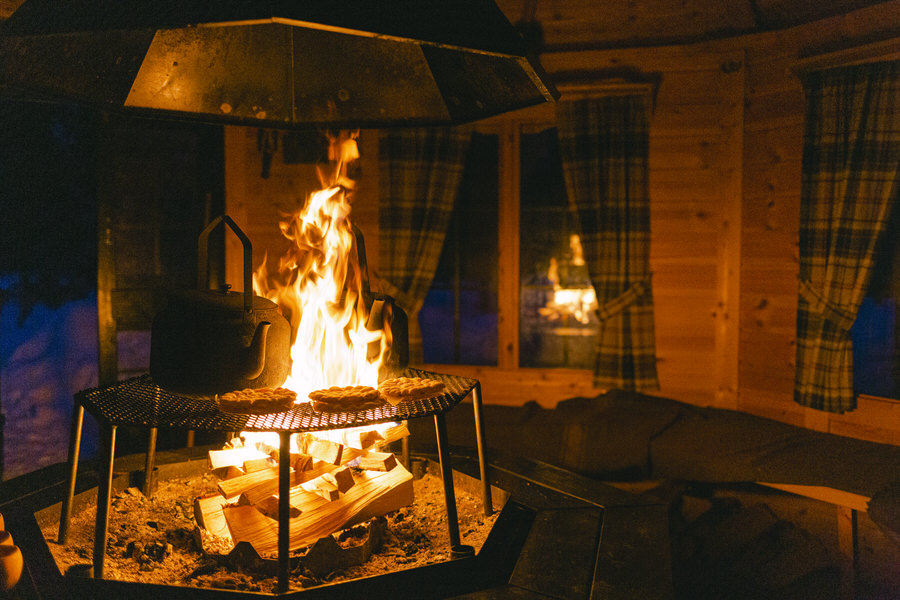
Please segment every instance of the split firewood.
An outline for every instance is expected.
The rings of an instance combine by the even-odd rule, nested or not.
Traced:
[[[301,487],[291,490],[291,505],[300,506],[301,514],[290,521],[290,533],[289,548],[293,550],[310,544],[322,537],[335,531],[409,505],[413,502],[413,477],[402,465],[398,465],[388,472],[365,471],[354,474],[355,485],[334,501],[327,501],[320,497],[315,497],[302,505],[295,503],[295,495],[312,495]],[[249,541],[261,555],[272,555],[277,552],[278,538],[278,522],[267,517],[253,506],[238,506],[228,505],[223,510],[229,529],[235,541]]]
[[[268,454],[251,447],[236,447],[219,450],[210,450],[208,453],[208,465],[215,475],[221,479],[225,479],[236,476],[243,473],[242,469],[245,462],[250,461],[267,458]]]
[[[397,466],[396,456],[392,453],[376,452],[369,452],[357,458],[357,464],[358,468],[365,470],[384,471],[388,471]]]
[[[277,489],[278,467],[270,467],[267,469],[258,471],[218,482],[217,488],[221,495],[228,499],[237,497],[242,493],[255,486],[268,481],[274,481]]]
[[[380,431],[374,430],[370,433],[361,434],[352,432],[346,440],[343,433],[330,431],[301,433],[297,437],[297,445],[300,452],[311,454],[316,458],[336,465],[348,463],[365,453],[367,449],[374,450],[399,440],[409,435],[409,429],[404,424],[398,424]]]
[[[336,443],[358,450],[364,450],[381,441],[384,439],[379,431],[369,426],[323,431],[312,433],[316,438],[330,441]]]
[[[199,497],[194,500],[194,517],[198,525],[214,535],[221,537],[231,537],[223,512],[223,507],[229,502],[219,494],[212,494],[205,496]]]
[[[350,467],[344,466],[323,474],[322,477],[326,480],[336,485],[343,495],[346,491],[353,487],[353,473],[350,472]]]
[[[300,484],[300,487],[329,501],[336,501],[340,496],[340,491],[337,485],[327,480],[323,476],[310,481]]]
[[[320,439],[315,437],[311,437],[308,442],[305,452],[319,460],[335,465],[341,464],[341,460],[344,448],[343,444],[336,443],[328,440]]]
[[[244,461],[243,466],[244,473],[251,473],[272,468],[273,463],[268,456],[264,458],[258,458]]]
[[[354,485],[354,481],[352,473],[349,467],[343,466],[325,472],[321,476],[300,484],[300,487],[308,491],[316,494],[329,501],[333,501],[338,499],[342,493],[346,493]]]
[[[276,520],[279,518],[279,499],[277,495],[271,495],[252,504],[254,506],[265,515]],[[301,510],[294,506],[289,505],[289,518],[295,518],[301,514]],[[239,505],[250,505],[250,502],[245,494],[241,494],[237,503]]]
[[[398,441],[403,438],[409,436],[410,432],[405,424],[400,423],[382,431],[381,435],[384,441],[377,443],[379,447]]]
[[[369,451],[352,448],[345,448],[341,460],[341,464],[347,464],[360,457],[368,452],[374,451],[389,444],[400,440],[409,435],[409,430],[404,424],[399,424],[380,432],[382,440],[371,447]]]
[[[235,478],[246,474],[242,467],[232,465],[219,468],[211,471],[219,480],[226,480]]]
[[[323,505],[331,501],[315,493],[308,491],[301,486],[303,485],[298,485],[290,490],[290,505],[298,508],[302,512],[300,513],[317,510]]]
[[[278,484],[277,467],[275,475],[267,479],[253,482],[251,484],[240,490],[240,494],[245,495],[251,504],[261,501],[267,497],[278,493]],[[335,466],[325,462],[316,460],[310,460],[310,467],[303,471],[297,471],[295,470],[291,472],[290,486],[292,488],[302,483],[316,478],[327,472],[336,468]],[[232,492],[240,487],[237,485],[233,484],[226,487]]]
[[[303,472],[311,469],[313,465],[313,457],[306,454],[290,454],[290,465],[293,470],[297,472]]]

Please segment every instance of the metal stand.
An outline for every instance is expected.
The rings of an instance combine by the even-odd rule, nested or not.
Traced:
[[[161,394],[148,378],[140,377],[120,383],[114,387],[85,391],[76,395],[70,437],[67,487],[60,515],[59,543],[65,545],[71,518],[80,451],[84,411],[89,410],[101,424],[101,451],[93,559],[93,576],[103,578],[114,467],[116,431],[118,424],[149,427],[149,438],[145,468],[144,495],[151,497],[158,426],[179,427],[201,423],[208,429],[220,431],[277,431],[280,438],[278,484],[278,593],[286,593],[289,587],[290,563],[290,437],[293,433],[325,429],[319,415],[311,414],[309,407],[299,406],[280,417],[281,425],[270,423],[266,417],[243,417],[239,424],[236,417],[217,412],[214,404],[202,407],[202,401],[192,400],[187,407],[179,397]],[[491,491],[486,471],[480,384],[474,380],[411,370],[411,375],[442,377],[451,389],[431,404],[406,409],[402,415],[397,407],[388,407],[393,413],[380,415],[375,419],[358,419],[348,412],[346,423],[328,423],[329,428],[350,427],[368,423],[398,421],[434,415],[441,473],[443,480],[452,558],[460,558],[474,555],[474,549],[461,543],[446,425],[444,415],[471,391],[473,400],[480,472],[483,483],[483,498],[485,515],[493,514]],[[120,411],[123,404],[131,404],[126,411]],[[404,454],[408,456],[408,446],[404,445]]]
[[[108,536],[109,512],[114,466],[116,425],[103,425],[101,432],[101,447],[105,470],[101,475],[98,487],[97,504],[97,513],[95,525],[95,534],[93,555],[94,577],[103,579],[103,574],[106,548]]]
[[[68,528],[71,518],[80,450],[84,411],[83,405],[76,400],[73,411],[68,452],[68,469],[66,494],[62,501],[59,530],[58,542],[64,546],[67,542]]]
[[[157,428],[152,426],[149,430],[148,445],[146,454],[143,485],[142,492],[145,497],[149,499],[153,494],[153,490],[155,463],[155,455],[157,440]]]
[[[482,499],[484,515],[490,517],[493,513],[491,485],[487,473],[485,450],[484,429],[482,405],[480,382],[478,382],[472,390],[476,443],[479,465],[480,478],[482,485]]]
[[[437,447],[440,467],[443,484],[447,517],[448,531],[451,549],[451,557],[458,558],[474,555],[474,549],[470,546],[466,546],[461,544],[453,478],[447,437],[446,422],[443,414],[436,414],[434,417],[436,432]]]
[[[279,451],[279,471],[278,492],[279,496],[278,513],[278,568],[277,589],[278,593],[285,593],[288,589],[290,569],[290,501],[290,432],[283,431],[278,433],[280,438]]]

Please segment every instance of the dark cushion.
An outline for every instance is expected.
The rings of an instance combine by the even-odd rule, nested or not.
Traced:
[[[652,441],[650,453],[653,477],[715,482],[760,482],[826,486],[871,497],[874,493],[897,478],[900,468],[900,447],[818,432],[747,414],[728,410],[690,407],[683,410],[680,418]]]
[[[614,391],[592,398],[573,398],[562,402],[554,409],[544,409],[533,401],[519,407],[483,405],[485,443],[488,448],[553,464],[581,474],[599,478],[620,479],[645,478],[649,473],[649,441],[677,417],[683,405],[673,401],[629,392]],[[475,447],[474,420],[472,406],[466,402],[445,415],[450,446]],[[411,448],[420,451],[434,451],[434,426],[431,418],[410,421]]]
[[[801,433],[789,443],[772,450],[759,458],[764,461],[766,481],[778,483],[789,483],[830,487],[870,497],[900,477],[900,447],[798,428]]]
[[[559,446],[558,465],[587,476],[612,479],[631,479],[648,477],[650,472],[650,441],[677,419],[684,405],[675,401],[632,392],[615,390],[593,398],[575,398],[558,403],[555,418],[562,422],[564,436]]]
[[[651,473],[653,478],[719,482],[766,481],[767,472],[766,457],[780,448],[793,444],[802,436],[802,429],[787,424],[738,412],[711,408],[685,407],[678,419],[650,442]]]

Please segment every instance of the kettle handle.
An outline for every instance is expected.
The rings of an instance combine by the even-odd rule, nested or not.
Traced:
[[[244,306],[245,312],[251,312],[253,295],[252,282],[252,246],[250,240],[228,215],[222,215],[212,220],[201,233],[198,239],[198,289],[209,289],[208,264],[208,240],[211,232],[220,223],[224,223],[229,226],[241,242],[243,247],[243,282]]]

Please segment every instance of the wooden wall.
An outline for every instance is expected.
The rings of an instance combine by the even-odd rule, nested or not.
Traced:
[[[688,45],[612,50],[563,50],[543,54],[540,60],[551,76],[586,83],[598,82],[613,73],[635,72],[659,78],[659,84],[651,126],[651,264],[656,305],[657,346],[661,390],[652,393],[698,405],[735,409],[811,428],[900,445],[900,402],[862,398],[858,410],[841,416],[803,409],[792,400],[798,260],[798,235],[803,102],[801,81],[792,70],[809,55],[899,36],[900,0],[893,1],[779,32]],[[305,167],[273,163],[269,179],[259,178],[260,159],[254,131],[234,128],[226,133],[227,195],[229,207],[260,247],[276,242],[269,218],[276,209],[295,202],[314,179]],[[461,368],[453,371],[479,376],[488,402],[519,403],[534,399],[547,406],[572,395],[591,393],[588,372]],[[374,132],[362,132],[363,184],[353,208],[355,221],[365,233],[371,266],[377,258],[377,149]],[[575,20],[556,24],[555,36],[566,35],[559,27],[570,26],[575,36],[579,28]]]

